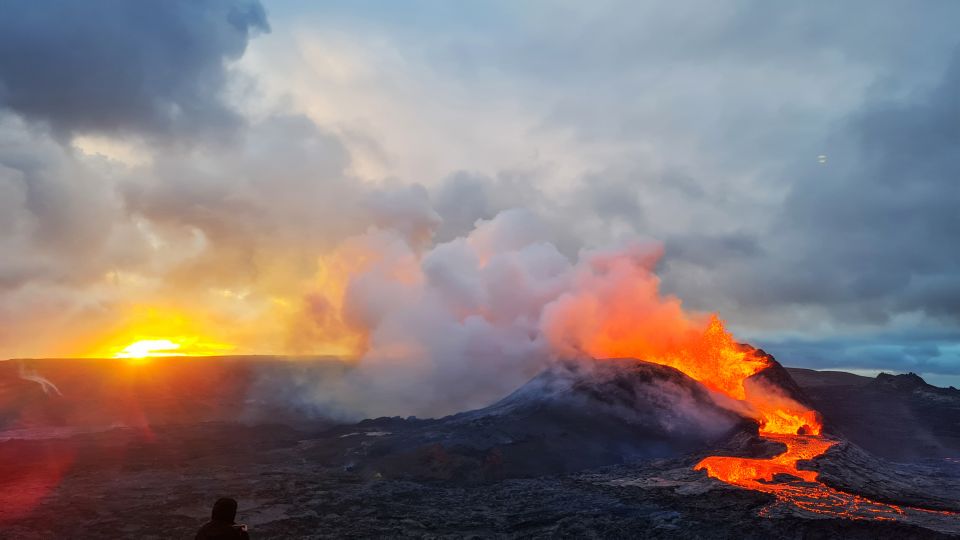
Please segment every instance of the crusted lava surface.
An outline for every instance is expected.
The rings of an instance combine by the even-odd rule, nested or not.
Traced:
[[[177,420],[95,428],[89,422],[84,432],[66,431],[62,423],[45,427],[39,419],[0,440],[0,538],[189,538],[209,514],[210,503],[222,495],[239,499],[239,520],[250,525],[254,538],[304,538],[394,536],[473,537],[622,536],[656,538],[944,538],[960,534],[960,520],[944,511],[958,507],[959,491],[950,487],[957,473],[933,463],[904,465],[881,460],[847,441],[839,441],[823,455],[800,465],[834,488],[921,509],[897,520],[846,519],[817,514],[778,500],[771,494],[728,485],[693,469],[704,457],[720,455],[769,458],[783,451],[783,445],[758,437],[756,424],[716,404],[707,389],[674,369],[630,360],[558,364],[502,400],[486,408],[439,419],[382,418],[332,426],[328,420],[300,418],[285,425],[264,423],[265,415],[251,415],[249,398],[217,396],[218,392],[257,386],[247,373],[228,385],[176,399],[177,414],[163,415],[165,394],[152,397],[147,417]],[[200,409],[220,422],[183,422],[190,398],[208,404]],[[64,396],[29,394],[30,410],[58,410],[40,401]],[[276,372],[258,365],[254,371],[281,379],[291,373],[289,365]],[[228,403],[242,411],[242,417],[230,418],[216,404]],[[16,383],[7,381],[5,398],[17,400]],[[42,374],[65,389],[52,368]],[[797,478],[776,477],[772,482],[797,483]],[[790,392],[810,393],[802,383]],[[239,361],[246,373],[254,369]]]

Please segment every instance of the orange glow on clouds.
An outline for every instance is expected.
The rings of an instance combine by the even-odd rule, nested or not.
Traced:
[[[224,330],[216,328],[215,323],[198,314],[194,315],[169,307],[141,307],[130,310],[121,326],[104,329],[101,337],[86,345],[82,355],[88,357],[107,357],[129,359],[133,360],[156,357],[173,356],[206,356],[228,354],[235,352],[236,346],[232,345],[224,335]]]
[[[395,264],[395,245],[391,250],[389,240],[374,234],[371,242],[366,236],[344,243],[329,253],[318,258],[315,272],[304,280],[290,279],[271,284],[264,290],[239,290],[214,288],[191,295],[168,291],[166,300],[157,301],[155,293],[129,299],[127,305],[113,305],[109,315],[97,321],[88,321],[84,333],[75,337],[62,336],[61,348],[69,356],[126,358],[131,359],[171,356],[207,356],[237,354],[263,354],[328,355],[354,359],[366,349],[366,332],[362,326],[348,320],[344,313],[345,295],[354,276],[379,266],[389,269],[391,275],[403,271],[406,278],[416,261],[406,259],[403,264]]]

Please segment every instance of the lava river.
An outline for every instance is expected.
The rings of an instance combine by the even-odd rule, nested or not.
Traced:
[[[768,459],[716,456],[707,457],[695,466],[696,470],[706,471],[708,475],[729,484],[774,495],[778,503],[763,509],[765,516],[778,509],[794,508],[830,517],[862,519],[912,521],[934,519],[957,520],[957,513],[898,506],[879,502],[832,488],[819,481],[817,472],[798,468],[798,462],[815,458],[825,453],[837,442],[822,434],[822,422],[818,413],[770,384],[754,381],[756,375],[775,366],[772,358],[751,347],[738,344],[717,316],[713,316],[702,330],[676,334],[683,339],[674,339],[664,346],[653,346],[648,336],[635,333],[630,320],[609,322],[601,327],[625,330],[601,332],[588,342],[586,349],[597,357],[635,357],[676,368],[715,392],[726,396],[743,408],[743,413],[756,419],[762,438],[784,444],[786,451]]]
[[[733,485],[774,495],[779,503],[793,506],[814,513],[838,518],[913,521],[920,518],[925,521],[942,519],[955,520],[959,515],[952,512],[900,506],[880,502],[832,488],[819,481],[817,472],[798,468],[798,461],[812,459],[823,454],[837,442],[820,435],[797,435],[766,433],[760,432],[765,439],[781,443],[787,447],[784,452],[767,459],[715,456],[707,457],[695,466],[695,470],[704,470],[712,477]],[[769,515],[773,507],[766,507],[761,515]]]
[[[835,442],[818,435],[800,435],[764,434],[764,438],[784,444],[787,451],[768,459],[761,459],[719,456],[713,456],[706,458],[696,465],[695,470],[704,470],[711,476],[727,483],[749,489],[773,494],[779,502],[790,503],[807,511],[839,517],[853,518],[896,519],[904,514],[904,509],[897,506],[878,502],[831,488],[817,480],[818,473],[797,468],[798,461],[812,459],[826,452]]]

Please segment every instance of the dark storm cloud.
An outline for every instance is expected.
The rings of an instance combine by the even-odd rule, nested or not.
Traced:
[[[935,87],[905,99],[873,100],[849,118],[842,129],[827,141],[828,163],[806,166],[793,180],[792,189],[783,206],[783,213],[772,238],[778,238],[779,265],[764,268],[765,278],[773,286],[759,302],[817,304],[825,306],[860,305],[863,317],[881,320],[906,311],[920,311],[932,317],[948,317],[960,322],[960,158],[960,49]]]
[[[729,261],[730,245],[715,256],[695,237],[668,243],[667,281],[685,298],[710,298],[703,307],[729,313],[752,328],[755,341],[789,365],[819,368],[912,371],[936,378],[960,375],[960,354],[955,344],[960,340],[960,150],[960,48],[939,70],[939,76],[924,88],[907,93],[895,91],[907,81],[886,81],[870,90],[871,97],[839,123],[821,144],[826,164],[812,159],[788,165],[780,176],[791,186],[770,229],[758,237],[758,250],[741,250]],[[675,273],[687,263],[713,276],[701,287],[696,280],[697,272]],[[765,328],[804,336],[785,340],[763,335]]]
[[[741,233],[714,236],[706,235],[699,235],[683,237],[679,236],[672,238],[670,243],[666,247],[666,256],[670,259],[677,258],[684,261],[702,265],[716,265],[732,258],[741,259],[747,257],[754,257],[762,255],[762,250],[756,237]]]
[[[268,30],[265,11],[257,0],[159,1],[93,0],[78,2],[70,0],[9,0],[0,5],[0,105],[30,119],[48,123],[59,136],[98,131],[181,135],[239,125],[240,117],[222,100],[226,82],[225,62],[241,57],[253,32]]]

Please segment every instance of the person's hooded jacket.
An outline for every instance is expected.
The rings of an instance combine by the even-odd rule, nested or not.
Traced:
[[[202,526],[195,536],[195,540],[249,540],[249,535],[243,527],[235,523],[235,519],[237,510],[237,501],[229,498],[220,498],[214,505],[211,516],[211,520]]]

